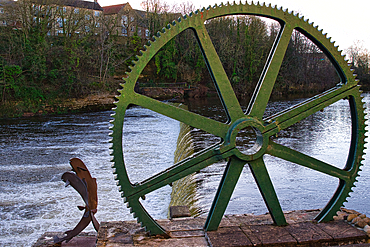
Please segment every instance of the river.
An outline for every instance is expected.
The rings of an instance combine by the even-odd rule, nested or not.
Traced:
[[[73,228],[82,216],[76,205],[83,205],[82,198],[70,187],[65,188],[60,176],[66,171],[71,170],[67,160],[74,157],[81,158],[90,170],[93,177],[97,177],[99,203],[96,217],[99,221],[132,220],[132,216],[124,204],[113,177],[111,165],[109,129],[112,111],[84,113],[0,121],[0,221],[0,246],[30,246],[46,231],[65,231]],[[140,181],[164,169],[173,164],[175,148],[180,128],[178,122],[143,108],[133,107],[128,110],[124,130],[125,161],[132,181]],[[279,134],[275,141],[327,162],[342,164],[346,157],[350,140],[349,113],[344,101],[340,101]],[[333,193],[338,182],[324,175],[296,165],[266,156],[265,161],[280,200],[283,210],[314,209],[323,207]],[[268,212],[247,166],[243,172],[226,212],[230,214],[247,213],[261,214]],[[223,171],[226,162],[221,162],[204,169],[197,174],[198,205],[204,214],[209,208]],[[365,154],[364,165],[354,191],[345,206],[370,215],[370,183],[370,158]],[[167,209],[170,199],[171,188],[167,186],[147,196],[144,205],[153,217],[158,219],[167,217]],[[190,110],[220,119],[224,118],[219,106],[212,99],[192,101],[189,105]],[[203,148],[219,140],[195,128],[192,132],[197,150]],[[268,113],[298,103],[302,99],[273,101],[269,103]],[[370,94],[365,94],[364,100],[367,114],[370,104]],[[86,231],[94,231],[90,225]]]

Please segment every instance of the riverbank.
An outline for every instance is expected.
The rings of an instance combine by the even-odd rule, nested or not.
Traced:
[[[44,102],[25,102],[21,101],[13,102],[13,101],[0,105],[0,119],[24,117],[28,117],[48,115],[81,112],[92,112],[112,109],[114,106],[115,96],[119,93],[115,92],[101,92],[99,93],[92,94],[79,98],[72,98],[68,99],[58,98]],[[217,92],[201,85],[198,87],[187,88],[181,87],[172,87],[168,88],[162,87],[141,87],[136,90],[141,94],[157,100],[169,100],[178,102],[182,102],[187,99],[193,99],[213,97],[217,97]],[[272,96],[272,98],[277,99],[281,98],[286,99],[288,96],[276,91]],[[291,93],[288,98],[296,98],[302,96],[302,94],[296,93]],[[244,97],[242,101],[250,100],[250,95]]]
[[[95,94],[80,98],[62,99],[56,99],[49,103],[41,103],[37,105],[29,103],[23,102],[10,102],[0,107],[0,118],[28,117],[37,116],[57,114],[67,113],[82,112],[89,112],[101,110],[109,110],[114,106],[113,102],[115,101],[115,94],[105,93],[101,93],[99,94]]]
[[[102,93],[92,94],[81,98],[61,99],[56,99],[47,103],[38,102],[40,103],[14,102],[8,102],[5,104],[0,106],[0,118],[28,117],[37,116],[68,113],[81,112],[89,112],[113,109],[114,105],[115,97],[118,93],[114,93],[102,92]],[[188,89],[184,88],[173,88],[151,87],[145,87],[138,89],[139,93],[158,100],[182,100],[187,97],[194,98],[201,98],[216,94],[214,92],[210,92],[207,96],[208,90],[204,87]]]

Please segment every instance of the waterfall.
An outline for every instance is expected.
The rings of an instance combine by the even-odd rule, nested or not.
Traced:
[[[190,212],[193,217],[200,215],[201,208],[197,204],[198,198],[197,191],[196,173],[195,172],[174,182],[172,186],[171,199],[169,207],[174,206],[188,206]],[[174,163],[180,162],[182,160],[194,154],[194,145],[193,138],[191,134],[191,128],[188,124],[180,123],[180,128],[179,135],[177,141],[177,145],[176,150],[174,154]],[[179,107],[185,107],[183,104]]]

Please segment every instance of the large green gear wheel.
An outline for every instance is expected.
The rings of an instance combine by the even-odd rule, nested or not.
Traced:
[[[204,227],[208,231],[217,229],[231,197],[244,165],[248,164],[274,222],[278,225],[285,225],[286,221],[263,159],[265,153],[300,165],[338,179],[339,185],[331,199],[315,218],[319,222],[330,221],[349,196],[360,170],[365,140],[365,130],[364,109],[360,91],[355,78],[341,53],[325,35],[302,17],[275,7],[257,4],[238,4],[234,3],[207,8],[183,17],[164,28],[137,58],[121,89],[116,105],[112,129],[112,153],[116,177],[123,197],[139,222],[153,235],[167,233],[149,214],[138,200],[147,194],[214,163],[223,159],[229,159]],[[134,91],[135,84],[144,68],[159,50],[174,37],[186,29],[193,30],[207,66],[229,119],[227,123],[219,122],[139,94]],[[129,180],[124,161],[122,139],[125,113],[130,104],[138,105],[169,117],[222,138],[222,142],[206,149],[139,183],[133,184]],[[205,27],[205,20],[228,15],[241,15],[241,14],[261,16],[273,19],[280,23],[281,29],[269,55],[266,64],[246,112],[244,114]],[[315,96],[299,104],[267,118],[263,118],[264,113],[284,57],[293,29],[302,33],[318,46],[328,57],[336,69],[341,81],[336,87]],[[276,135],[280,131],[287,128],[322,109],[342,99],[348,100],[351,114],[351,139],[349,152],[345,167],[341,169],[274,142],[271,137]],[[256,149],[250,154],[243,153],[236,146],[236,136],[244,128],[252,128],[257,131]]]

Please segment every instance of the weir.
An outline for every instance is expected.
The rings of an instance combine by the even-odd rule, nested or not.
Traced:
[[[201,210],[197,204],[198,201],[196,175],[197,174],[193,173],[174,182],[172,185],[171,199],[169,207],[174,206],[188,206],[191,216],[195,217],[199,215]],[[191,127],[183,123],[180,123],[180,130],[176,150],[174,156],[174,163],[178,163],[184,159],[189,157],[194,154],[194,144],[193,139],[191,133]]]

